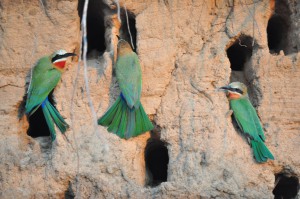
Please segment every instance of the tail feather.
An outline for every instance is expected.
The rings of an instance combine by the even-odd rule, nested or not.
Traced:
[[[259,141],[257,141],[251,140],[251,145],[253,149],[254,156],[257,162],[265,162],[268,160],[266,159],[270,159],[274,160],[274,156],[272,154],[269,150],[264,143],[265,142]]]
[[[62,133],[66,133],[65,132],[69,126],[65,121],[64,119],[53,105],[49,102],[48,98],[46,98],[41,105],[44,116],[50,132],[50,135],[53,142],[56,138],[56,133],[54,123],[56,124]]]
[[[122,137],[122,133],[126,131],[128,118],[127,109],[127,107],[126,106],[122,106],[122,115],[118,131],[116,134],[120,137]]]
[[[143,106],[142,105],[141,103],[140,106],[141,107],[139,107],[142,120],[143,120],[143,125],[140,127],[142,127],[142,131],[148,131],[153,129],[154,128],[153,124],[152,124],[144,110]]]
[[[52,104],[47,100],[46,103],[46,108],[48,109],[51,116],[53,120],[58,127],[60,129],[61,133],[65,133],[66,131],[69,127],[69,126],[65,121],[64,119]]]
[[[136,120],[135,115],[136,109],[133,107],[131,110],[128,106],[127,109],[127,118],[128,118],[126,131],[125,131],[124,135],[125,139],[127,139],[134,136],[137,136],[136,127]]]
[[[116,134],[120,137],[126,139],[137,136],[145,132],[153,129],[153,126],[147,115],[144,110],[141,104],[137,109],[134,107],[130,109],[127,105],[126,101],[120,96],[109,110],[98,120],[98,124],[104,126],[108,126],[108,131]]]
[[[42,110],[45,117],[46,122],[49,128],[50,134],[50,135],[53,142],[56,138],[56,134],[53,120],[52,119],[51,115],[48,109],[42,104]]]
[[[98,120],[98,124],[101,125],[105,126],[109,126],[114,118],[116,111],[120,105],[121,98],[119,97],[110,109]]]
[[[136,112],[136,133],[141,132],[143,132],[143,126],[145,125],[144,122],[143,118],[142,117],[141,108],[139,108]]]
[[[117,133],[119,128],[119,125],[121,120],[122,110],[122,106],[118,105],[116,110],[111,124],[109,124],[108,131]]]

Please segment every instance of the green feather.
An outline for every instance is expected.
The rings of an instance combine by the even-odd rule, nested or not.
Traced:
[[[272,154],[264,144],[265,138],[264,132],[256,112],[254,108],[251,103],[247,97],[246,97],[238,99],[230,100],[230,106],[233,111],[234,116],[240,128],[245,135],[249,136],[253,150],[254,156],[257,162],[263,162],[267,161],[268,157],[270,159],[274,159],[273,155]]]
[[[137,136],[145,132],[153,129],[153,126],[147,115],[144,110],[140,102],[141,91],[142,87],[142,80],[140,64],[137,55],[133,52],[128,43],[126,48],[118,57],[115,70],[117,79],[121,90],[121,94],[120,96],[109,110],[98,120],[98,124],[105,126],[108,126],[108,131],[117,134],[121,138],[129,139],[129,138]]]
[[[45,117],[46,122],[49,128],[50,134],[52,140],[53,142],[56,138],[56,134],[54,124],[48,109],[45,107],[42,108],[43,112],[43,113]]]
[[[140,100],[141,91],[142,85],[142,81],[140,65],[138,60],[138,56],[133,52],[119,57],[118,57],[116,65],[116,76],[121,90],[124,97],[129,108],[133,107],[138,108]]]
[[[99,125],[108,126],[108,131],[117,134],[121,138],[129,139],[129,138],[137,136],[145,132],[152,130],[153,126],[151,122],[145,112],[141,104],[138,109],[134,108],[130,109],[124,99],[120,96],[114,104],[98,121]]]
[[[122,105],[123,104],[119,103],[115,112],[114,117],[112,121],[113,122],[109,124],[109,126],[108,131],[110,132],[117,133],[118,131],[121,118],[122,112]]]
[[[52,106],[50,102],[48,100],[44,103],[46,103],[46,107],[44,108],[47,108],[53,120],[58,127],[60,129],[61,133],[65,133],[69,126],[65,121],[61,115],[59,113],[54,106]]]
[[[126,107],[125,102],[121,102],[125,105],[122,106],[122,115],[121,120],[119,126],[119,131],[117,133],[118,136],[122,138],[124,138],[124,132],[126,131],[128,119],[127,110],[127,105]]]
[[[30,85],[28,92],[27,97],[25,108],[27,114],[32,115],[46,98],[49,94],[55,87],[59,81],[61,77],[61,72],[53,68],[52,62],[48,56],[47,56],[40,59],[33,69],[32,74]]]

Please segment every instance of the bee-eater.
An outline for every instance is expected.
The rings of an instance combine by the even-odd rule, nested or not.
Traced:
[[[98,120],[98,124],[108,127],[108,131],[112,132],[122,138],[127,139],[136,136],[153,129],[153,126],[146,113],[140,101],[142,85],[142,77],[140,65],[138,57],[129,44],[129,43],[122,39],[118,43],[117,54],[118,52],[117,59],[115,69],[117,80],[121,91],[120,95],[115,102],[107,112]]]
[[[68,125],[55,107],[49,102],[48,97],[49,93],[55,88],[61,78],[61,75],[64,70],[67,58],[71,56],[76,56],[76,54],[68,53],[64,50],[59,50],[49,56],[45,56],[39,59],[37,63],[32,70],[31,82],[29,86],[25,108],[26,114],[30,117],[35,113],[37,109],[41,107],[44,116],[49,129],[52,141],[56,140],[56,134],[54,124],[54,122],[63,134],[69,126]]]
[[[234,117],[238,125],[242,132],[246,137],[253,150],[254,157],[258,163],[266,162],[268,158],[274,160],[274,157],[264,143],[265,137],[263,129],[260,121],[256,112],[249,99],[247,91],[247,87],[242,83],[238,82],[232,82],[227,86],[221,87],[220,90],[225,91],[230,103],[230,107],[233,112]]]

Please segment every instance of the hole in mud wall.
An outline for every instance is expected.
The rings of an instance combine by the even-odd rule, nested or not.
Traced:
[[[148,140],[145,150],[145,160],[148,177],[148,181],[147,185],[152,186],[157,186],[161,183],[167,181],[168,171],[168,167],[169,159],[168,150],[166,146],[166,143],[160,140],[158,136],[154,136]]]
[[[88,57],[92,55],[99,56],[103,54],[106,49],[105,38],[105,27],[104,16],[105,18],[104,10],[105,10],[107,6],[100,0],[90,0],[88,5],[87,16],[87,29],[88,51]],[[84,4],[85,0],[79,0],[78,5],[78,13],[81,21],[83,12]]]
[[[65,192],[65,199],[74,199],[75,198],[75,194],[72,188],[72,185],[70,181],[69,184],[69,185],[66,191]]]
[[[287,37],[288,25],[285,20],[285,19],[280,16],[273,15],[269,20],[268,23],[267,28],[268,42],[269,52],[273,54],[279,54],[280,51],[285,49],[285,45],[287,44]]]
[[[37,137],[50,136],[50,132],[47,124],[41,107],[39,107],[34,114],[29,117],[28,116],[29,127],[27,131],[27,134],[32,137],[35,138]],[[52,90],[49,95],[48,98],[50,103],[54,106],[55,106],[55,102],[53,98],[53,90]]]
[[[275,9],[274,13],[271,17],[268,22],[267,29],[268,47],[271,54],[279,54],[282,49],[285,55],[286,55],[296,50],[290,46],[291,42],[289,40],[289,33],[291,26],[291,21],[290,17],[291,13],[288,3],[286,1],[282,1],[276,0],[275,3]]]
[[[121,9],[121,18],[122,24],[120,28],[120,37],[125,40],[131,44],[131,40],[130,35],[130,33],[132,37],[132,41],[134,48],[133,50],[136,52],[136,34],[137,36],[136,23],[135,16],[133,13],[128,10],[127,11],[128,19],[128,24],[127,22],[126,14],[125,9]],[[129,23],[129,28],[128,30],[128,25]]]
[[[247,84],[246,83],[245,75],[244,73],[245,69],[247,66],[248,62],[252,55],[253,49],[257,44],[255,42],[253,47],[253,38],[249,36],[245,35],[241,35],[227,48],[226,52],[230,62],[231,72],[230,82],[237,81]]]
[[[227,55],[229,59],[231,66],[230,66],[233,71],[243,71],[245,63],[249,60],[252,55],[253,48],[252,45],[253,40],[252,37],[244,35],[241,35],[240,37],[236,39],[232,45],[227,49]]]
[[[291,175],[283,173],[280,173],[275,175],[275,188],[273,189],[274,199],[295,199],[299,191],[299,179],[295,175]]]

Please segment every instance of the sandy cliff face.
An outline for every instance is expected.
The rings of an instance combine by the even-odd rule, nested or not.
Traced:
[[[298,105],[300,100],[300,56],[298,52],[300,45],[299,13],[300,5],[298,1],[290,0],[287,4],[277,1],[209,1],[161,1],[120,1],[122,25],[118,22],[117,7],[114,1],[91,1],[88,17],[89,34],[88,73],[91,98],[99,118],[113,102],[119,92],[113,68],[116,46],[116,33],[129,40],[124,7],[128,10],[130,28],[143,71],[143,82],[142,103],[156,126],[155,131],[127,140],[122,140],[99,126],[95,128],[86,93],[82,65],[73,59],[54,92],[58,109],[72,127],[66,132],[67,140],[58,132],[57,142],[51,144],[49,137],[33,138],[27,135],[28,124],[26,117],[18,118],[18,110],[28,82],[31,66],[42,56],[63,48],[71,52],[80,53],[80,18],[84,2],[72,1],[17,1],[1,0],[0,5],[0,112],[1,116],[0,163],[0,198],[74,198],[172,198],[273,198],[272,191],[283,175],[294,179],[290,189],[297,189],[297,180],[300,175],[300,109]],[[224,93],[216,92],[216,88],[236,80],[246,83],[250,91],[250,96],[265,129],[266,143],[276,159],[263,164],[257,164],[252,157],[252,150],[227,114],[230,107]],[[159,183],[151,170],[146,169],[145,156],[152,162],[159,165],[168,159],[167,181],[155,186]],[[163,157],[151,159],[150,154],[156,150]]]

